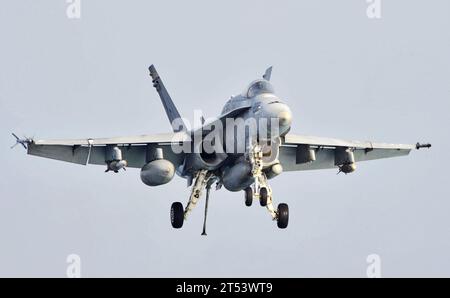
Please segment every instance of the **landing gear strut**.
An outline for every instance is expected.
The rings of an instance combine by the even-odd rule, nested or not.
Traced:
[[[206,235],[206,223],[208,208],[210,189],[212,184],[217,180],[215,175],[210,172],[206,170],[200,170],[195,176],[195,181],[192,187],[191,194],[187,205],[184,210],[182,203],[178,202],[173,203],[171,209],[170,215],[172,226],[177,229],[182,228],[184,220],[186,220],[189,214],[196,205],[201,196],[204,189],[206,190],[205,212],[204,217],[203,230],[202,235]]]
[[[277,220],[277,225],[280,229],[284,229],[288,226],[289,216],[289,209],[287,204],[283,203],[279,204],[276,211],[273,205],[271,186],[269,186],[267,177],[263,171],[263,153],[260,145],[256,144],[250,152],[249,159],[252,166],[252,174],[255,181],[253,185],[245,190],[245,202],[247,206],[251,206],[251,200],[255,199],[259,200],[261,206],[266,207],[274,221]]]

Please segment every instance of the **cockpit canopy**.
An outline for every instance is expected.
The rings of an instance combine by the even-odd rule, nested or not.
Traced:
[[[274,89],[273,88],[269,81],[261,79],[262,80],[257,80],[251,83],[247,89],[245,93],[246,97],[249,98],[262,94],[267,93],[274,93]]]

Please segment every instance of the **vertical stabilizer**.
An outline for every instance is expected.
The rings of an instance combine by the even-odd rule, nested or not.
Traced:
[[[265,74],[263,76],[264,79],[268,81],[270,81],[272,69],[274,67],[270,66],[267,70],[266,68]]]
[[[166,89],[153,64],[149,67],[150,75],[152,78],[153,85],[156,89],[158,93],[172,127],[174,132],[184,131],[186,127],[176,107]]]

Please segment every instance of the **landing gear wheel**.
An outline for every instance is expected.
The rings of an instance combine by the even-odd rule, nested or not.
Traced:
[[[289,216],[289,209],[287,204],[283,203],[282,203],[278,205],[277,218],[277,222],[278,228],[283,229],[284,229],[288,226]]]
[[[174,202],[171,207],[170,214],[171,223],[173,228],[178,229],[182,227],[183,226],[184,218],[184,209],[182,203],[178,202]]]
[[[260,205],[264,207],[267,206],[268,198],[268,191],[266,187],[262,187],[260,190],[260,198],[259,196],[260,201]]]
[[[253,199],[253,189],[251,187],[247,187],[244,191],[245,191],[245,205],[249,207],[252,205]]]

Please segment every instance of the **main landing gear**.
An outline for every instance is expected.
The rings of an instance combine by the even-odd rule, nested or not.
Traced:
[[[268,183],[267,177],[263,171],[263,153],[260,146],[257,143],[250,152],[248,157],[252,166],[252,175],[254,178],[254,182],[252,186],[245,189],[245,206],[251,206],[254,200],[258,200],[261,206],[266,207],[274,221],[277,221],[277,226],[281,229],[287,228],[289,220],[289,209],[287,204],[283,203],[279,204],[276,210],[273,205],[272,190]],[[212,184],[218,180],[217,176],[207,170],[201,170],[196,173],[189,200],[185,209],[180,201],[172,204],[170,212],[170,217],[173,228],[178,229],[182,227],[184,222],[192,210],[197,204],[202,194],[203,190],[206,190],[205,212],[204,217],[203,230],[202,235],[206,235],[206,223],[208,208],[210,191]],[[220,181],[217,185],[217,190],[221,186]]]
[[[184,218],[184,211],[183,206],[181,202],[174,202],[171,207],[170,214],[171,223],[173,227],[174,228],[178,229],[182,227],[183,226]]]
[[[217,180],[215,176],[210,172],[206,170],[202,170],[197,173],[195,177],[195,181],[192,187],[191,194],[187,205],[184,210],[183,206],[181,202],[174,202],[171,207],[170,214],[171,223],[173,228],[178,229],[182,227],[185,219],[187,218],[189,214],[196,205],[201,196],[204,189],[206,189],[205,213],[204,217],[203,230],[202,235],[206,235],[206,223],[208,207],[210,190],[213,183]]]
[[[252,173],[255,182],[252,186],[245,189],[245,206],[251,206],[254,199],[259,200],[261,206],[266,207],[274,221],[276,219],[278,228],[283,229],[287,228],[289,220],[289,209],[287,204],[283,203],[279,204],[276,211],[273,205],[272,191],[268,183],[268,179],[263,171],[263,164],[262,160],[263,154],[261,147],[259,145],[255,145],[251,151],[249,158],[252,165]]]

